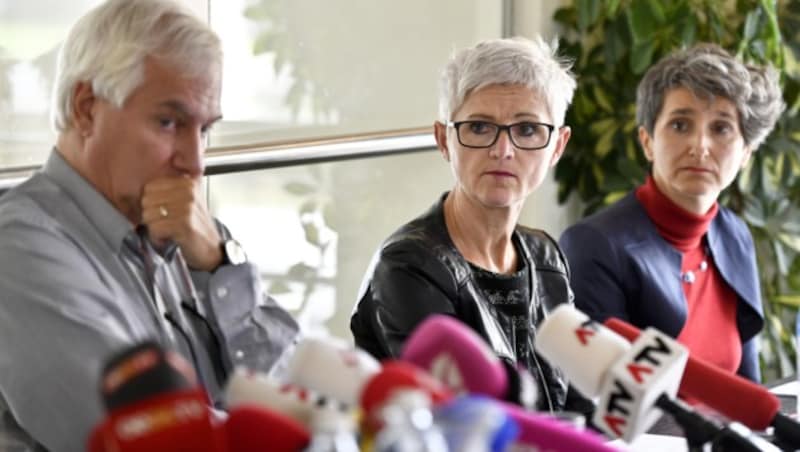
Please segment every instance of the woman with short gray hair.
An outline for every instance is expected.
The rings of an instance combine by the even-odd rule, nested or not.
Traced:
[[[772,129],[784,108],[776,73],[772,68],[745,64],[714,44],[702,44],[669,55],[648,70],[637,89],[637,116],[640,142],[652,169],[645,183],[615,204],[567,229],[559,240],[572,267],[576,306],[599,322],[611,317],[621,318],[640,328],[655,327],[674,337],[689,348],[693,356],[755,381],[760,381],[757,336],[764,324],[758,274],[752,237],[744,222],[728,209],[718,204],[719,194],[730,185]]]
[[[551,411],[567,408],[580,410],[577,398],[567,403],[568,387],[563,374],[536,354],[533,345],[537,324],[558,304],[571,302],[568,268],[556,242],[544,232],[516,224],[525,200],[540,184],[562,154],[571,133],[563,121],[576,85],[567,62],[557,56],[555,47],[541,40],[516,39],[487,40],[455,54],[445,67],[440,81],[439,118],[433,128],[440,153],[456,177],[453,189],[443,194],[426,213],[401,227],[382,244],[366,274],[351,325],[356,344],[380,359],[398,355],[405,339],[429,314],[447,314],[459,319],[482,336],[505,362],[527,368],[538,383],[538,409]]]

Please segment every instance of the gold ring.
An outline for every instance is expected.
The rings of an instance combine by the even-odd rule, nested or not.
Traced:
[[[167,218],[169,213],[167,209],[164,205],[160,205],[159,208],[159,212],[162,218]]]

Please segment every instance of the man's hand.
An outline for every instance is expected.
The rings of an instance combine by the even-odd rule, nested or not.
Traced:
[[[206,205],[202,190],[202,178],[195,179],[184,176],[154,179],[145,185],[142,198],[142,222],[147,226],[149,237],[155,246],[163,248],[170,239],[179,246],[188,266],[194,270],[212,271],[222,262],[222,253],[220,248],[221,238]]]

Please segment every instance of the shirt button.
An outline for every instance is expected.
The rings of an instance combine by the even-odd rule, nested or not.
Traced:
[[[242,360],[244,357],[244,352],[241,350],[237,350],[235,353],[235,358],[239,360]]]
[[[227,296],[228,292],[226,288],[225,287],[221,287],[217,289],[217,297],[220,298],[224,298]]]

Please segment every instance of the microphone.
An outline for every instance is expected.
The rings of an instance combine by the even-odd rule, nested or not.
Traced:
[[[408,362],[393,360],[386,360],[383,365],[382,370],[369,380],[364,386],[360,394],[360,405],[365,415],[368,428],[372,429],[376,428],[375,416],[383,405],[399,390],[418,390],[426,394],[434,405],[448,401],[453,398],[453,394],[446,386],[423,370]]]
[[[534,407],[536,400],[536,385],[531,376],[524,370],[518,369],[509,361],[499,358],[479,335],[457,319],[444,315],[435,314],[427,317],[412,333],[404,344],[401,353],[401,359],[415,364],[425,369],[457,393],[481,394],[497,399],[510,401],[526,407]]]
[[[437,407],[434,413],[435,422],[441,429],[449,449],[455,451],[474,451],[499,452],[508,450],[519,433],[519,427],[495,400],[484,396],[460,396]]]
[[[307,338],[298,344],[287,365],[286,379],[293,383],[315,391],[323,396],[337,400],[350,406],[355,406],[358,402],[361,389],[368,380],[381,371],[381,364],[365,351],[353,347],[340,339],[328,338],[324,340],[315,338]]]
[[[511,399],[514,403],[496,402],[520,428],[518,442],[543,450],[562,451],[578,450],[587,451],[612,451],[600,437],[588,431],[578,431],[567,424],[552,418],[526,410],[519,405],[520,399],[528,399],[531,407],[535,402],[535,383],[522,384],[519,371],[509,366],[494,354],[482,338],[467,326],[455,319],[441,315],[431,315],[417,327],[404,345],[401,357],[426,369],[454,391],[486,395],[496,399]],[[628,345],[623,339],[619,343]],[[526,396],[526,391],[532,395]]]
[[[779,411],[781,401],[767,389],[744,378],[727,372],[698,358],[689,357],[680,385],[679,395],[695,399],[729,418],[740,422],[753,429],[764,430],[771,425],[775,436],[793,448],[800,448],[800,424]],[[609,318],[605,323],[607,327],[631,341],[636,340],[640,334],[639,329],[628,323],[616,318]]]
[[[284,384],[266,374],[250,371],[244,368],[236,368],[227,382],[225,392],[225,402],[228,409],[232,409],[242,405],[255,405],[274,411],[297,421],[306,427],[310,426],[315,407],[323,400],[317,394],[305,388],[292,384]]]
[[[674,400],[688,356],[686,349],[671,338],[654,329],[646,329],[635,342],[630,344],[610,330],[591,320],[584,314],[569,305],[561,305],[550,313],[540,327],[535,346],[544,357],[559,365],[569,376],[576,376],[572,384],[588,397],[600,396],[593,420],[597,426],[610,435],[630,441],[651,427],[660,418],[658,408],[672,415],[683,428],[690,447],[699,447],[706,443],[735,445],[733,450],[756,451],[761,450],[733,429],[719,426],[689,409],[683,404]]]
[[[224,429],[231,452],[295,451],[303,450],[310,442],[310,434],[306,427],[294,419],[263,407],[263,406],[240,404],[230,411]],[[167,449],[152,449],[156,450],[169,450]]]
[[[598,435],[588,430],[579,430],[564,422],[552,417],[528,411],[518,405],[497,401],[511,419],[517,423],[520,432],[516,442],[531,446],[536,450],[559,452],[581,451],[588,452],[608,452],[617,451],[617,449],[606,444],[604,439]]]
[[[195,372],[189,363],[175,352],[163,350],[159,344],[153,341],[145,341],[128,348],[111,357],[105,364],[101,372],[100,391],[105,408],[109,411],[143,399],[155,395],[196,388],[198,384]]]
[[[100,385],[101,396],[108,412],[107,418],[95,428],[90,437],[88,447],[93,451],[139,452],[155,450],[217,452],[224,452],[228,450],[219,427],[208,406],[208,398],[203,389],[196,384],[196,377],[190,365],[175,352],[163,350],[156,342],[145,342],[125,350],[111,358],[103,369]]]

